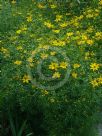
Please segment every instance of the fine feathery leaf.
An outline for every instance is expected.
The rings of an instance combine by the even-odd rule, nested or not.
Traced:
[[[22,136],[22,134],[26,125],[27,120],[26,122],[25,120],[21,127],[19,131],[17,136]]]

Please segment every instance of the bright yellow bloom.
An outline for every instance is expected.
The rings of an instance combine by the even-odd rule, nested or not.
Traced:
[[[26,60],[31,63],[33,62],[33,58],[30,57]]]
[[[49,28],[53,28],[55,26],[49,22],[44,22],[44,25],[48,27]]]
[[[95,37],[96,40],[101,40],[102,38],[102,32],[96,32]]]
[[[93,87],[95,87],[99,86],[97,79],[95,79],[90,82],[91,83]]]
[[[58,64],[53,62],[49,65],[49,69],[53,70],[57,70],[58,68]]]
[[[48,95],[50,93],[46,90],[44,90],[41,92],[45,95]]]
[[[41,4],[38,4],[38,8],[43,9],[45,8],[45,6]]]
[[[69,23],[65,22],[61,24],[60,23],[60,27],[65,28],[63,27],[67,27],[68,24]]]
[[[26,75],[24,75],[22,79],[23,83],[29,83],[30,79],[30,76]]]
[[[86,42],[88,43],[86,44],[93,45],[94,41],[92,40],[87,40]]]
[[[19,34],[22,32],[21,30],[17,30],[16,33]]]
[[[86,18],[93,18],[94,16],[94,14],[88,14],[87,13]]]
[[[101,76],[97,79],[99,84],[102,85],[102,77]]]
[[[32,15],[31,15],[27,17],[27,22],[32,22]]]
[[[76,72],[72,72],[72,76],[73,78],[77,78],[78,74]]]
[[[80,64],[77,63],[73,65],[74,70],[75,69],[80,67]]]
[[[42,53],[41,56],[42,59],[44,59],[48,57],[48,54]]]
[[[55,72],[52,77],[53,78],[60,78],[61,74],[59,72]]]
[[[63,46],[67,43],[65,41],[57,40],[53,40],[52,43],[52,45],[57,46]]]
[[[98,70],[100,65],[96,63],[91,63],[90,68],[91,70],[96,71]]]
[[[50,55],[54,56],[56,53],[55,51],[51,52],[50,51]]]
[[[99,5],[102,5],[102,0],[100,0],[99,3]]]
[[[68,32],[66,35],[69,37],[73,35],[73,32]]]
[[[67,62],[61,62],[60,65],[61,68],[66,69],[68,65]]]
[[[55,4],[50,5],[51,8],[53,9],[57,7]]]
[[[79,40],[81,41],[77,41],[77,44],[80,45],[85,44],[85,43],[84,39],[83,41]]]
[[[55,33],[59,33],[61,31],[57,29],[54,30],[51,30]]]
[[[23,46],[19,46],[15,49],[20,50],[24,49],[21,47]]]
[[[13,63],[16,65],[21,65],[22,63],[22,61],[17,60]]]
[[[55,20],[56,22],[61,21],[61,20],[63,16],[61,15],[56,15],[56,19]]]

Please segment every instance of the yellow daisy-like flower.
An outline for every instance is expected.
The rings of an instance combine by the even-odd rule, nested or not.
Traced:
[[[31,63],[33,62],[33,58],[30,57],[26,60]]]
[[[102,77],[101,76],[97,79],[99,84],[102,85]]]
[[[15,32],[18,34],[20,34],[22,31],[20,29]]]
[[[31,15],[27,17],[27,22],[32,22],[32,15]]]
[[[68,24],[69,23],[65,22],[61,24],[60,23],[60,27],[65,28],[63,27],[67,27]]]
[[[19,46],[15,49],[20,50],[24,49],[21,47],[23,46]]]
[[[38,8],[43,9],[45,8],[45,6],[41,4],[38,4]]]
[[[22,63],[22,61],[17,60],[13,63],[16,65],[21,65]]]
[[[75,69],[80,67],[80,64],[77,63],[73,65],[74,70]]]
[[[102,32],[96,32],[95,37],[96,40],[101,40],[102,38]]]
[[[50,5],[51,8],[53,9],[57,7],[55,4]]]
[[[44,91],[40,91],[45,95],[48,95],[50,93],[46,90],[42,90]]]
[[[95,87],[99,86],[97,79],[95,79],[90,82],[91,83],[93,87]]]
[[[73,78],[77,78],[78,74],[76,72],[72,72],[72,76]]]
[[[54,30],[51,30],[55,33],[59,33],[61,31],[57,29]]]
[[[102,0],[100,0],[99,3],[99,5],[102,5]]]
[[[26,75],[24,75],[22,79],[23,83],[29,83],[30,79],[30,76]]]
[[[41,56],[42,59],[44,59],[48,57],[48,54],[42,53]]]
[[[49,65],[49,69],[53,70],[57,70],[58,68],[58,64],[53,62]]]
[[[53,78],[60,78],[61,74],[59,72],[55,72],[52,77]]]
[[[94,71],[97,71],[99,69],[100,65],[96,63],[91,63],[90,65],[90,69]]]
[[[70,37],[75,33],[71,32],[68,32],[66,35],[69,37]]]
[[[55,26],[49,22],[44,22],[44,25],[48,27],[49,28],[53,28]]]
[[[61,15],[56,15],[56,19],[55,20],[56,22],[61,21],[61,20],[63,16]]]
[[[61,62],[60,65],[61,68],[66,69],[68,65],[67,62]]]
[[[94,41],[92,40],[87,40],[87,42],[86,40],[87,44],[92,45],[94,44]]]
[[[57,53],[54,51],[49,53],[51,54],[49,55],[53,56]]]
[[[65,41],[57,40],[53,40],[52,43],[52,45],[57,46],[63,46],[67,43]]]

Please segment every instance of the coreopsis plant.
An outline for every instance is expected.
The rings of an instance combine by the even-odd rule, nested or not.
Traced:
[[[101,68],[102,70],[101,54],[102,46],[101,48],[102,33],[101,26],[102,6],[102,2],[97,0],[86,4],[85,7],[80,7],[81,2],[76,3],[79,7],[77,10],[73,2],[74,1],[70,2],[70,8],[63,4],[57,2],[49,1],[40,2],[36,0],[23,1],[1,2],[0,8],[1,6],[0,17],[5,23],[0,22],[1,26],[0,30],[2,30],[0,34],[1,54],[1,81],[2,89],[0,93],[0,108],[2,112],[10,110],[14,113],[14,118],[19,115],[21,115],[21,118],[17,119],[21,122],[24,117],[28,122],[28,130],[32,130],[35,135],[59,136],[67,136],[69,135],[74,136],[95,135],[92,133],[91,135],[91,128],[94,124],[96,112],[98,114],[100,102],[102,97],[102,81]],[[2,114],[1,119],[3,115],[7,119],[8,114]],[[14,111],[16,107],[18,109],[18,113]],[[10,8],[10,10],[5,9],[5,6]],[[7,11],[4,17],[2,15]],[[21,114],[25,113],[25,117]]]

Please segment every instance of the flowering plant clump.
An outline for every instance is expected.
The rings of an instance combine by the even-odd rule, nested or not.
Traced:
[[[52,0],[44,1],[30,0],[28,1],[24,0],[20,1],[12,0],[11,2],[1,1],[0,6],[0,23],[1,29],[0,27],[1,63],[1,85],[2,89],[0,92],[0,109],[1,113],[0,118],[1,119],[0,124],[1,128],[0,132],[2,136],[11,134],[11,128],[9,131],[8,110],[12,115],[13,117],[20,125],[23,120],[27,120],[29,122],[24,131],[24,135],[30,132],[37,136],[70,136],[81,136],[96,135],[91,133],[91,129],[94,125],[101,101],[102,97],[102,60],[101,55],[102,45],[102,28],[101,24],[102,10],[102,0],[92,0],[92,2],[87,3],[83,6],[84,1],[80,2],[71,1],[68,6],[66,2],[55,2]],[[4,125],[5,120],[7,125]]]

